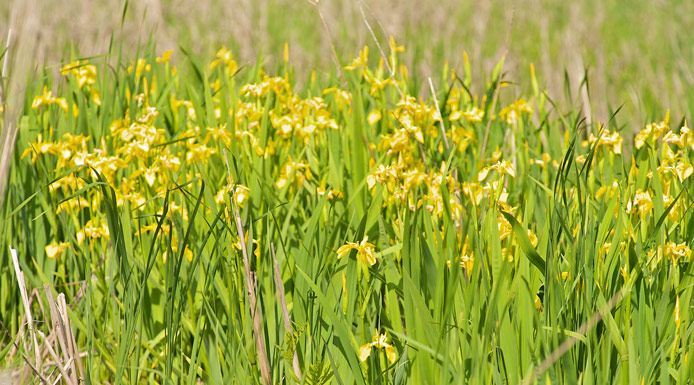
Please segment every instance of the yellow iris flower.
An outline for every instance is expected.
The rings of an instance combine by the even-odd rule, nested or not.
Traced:
[[[337,258],[340,259],[351,251],[352,249],[357,250],[357,259],[364,263],[368,263],[371,267],[377,262],[374,253],[374,247],[376,246],[368,242],[368,236],[365,236],[363,240],[359,243],[351,242],[347,242],[337,250]]]
[[[384,349],[389,362],[392,364],[396,359],[396,353],[394,347],[386,342],[387,338],[385,334],[378,334],[378,331],[374,331],[376,332],[372,338],[372,342],[362,345],[359,350],[359,360],[364,361],[370,356],[372,348],[380,348]]]
[[[61,255],[66,249],[70,248],[70,244],[67,242],[55,242],[51,244],[50,244],[45,247],[45,251],[48,258],[55,258]]]

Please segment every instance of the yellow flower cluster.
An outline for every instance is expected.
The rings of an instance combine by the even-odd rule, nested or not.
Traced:
[[[605,128],[599,123],[591,126],[569,153],[569,132],[556,133],[540,128],[528,130],[529,123],[547,119],[538,98],[502,99],[498,112],[489,107],[486,97],[471,95],[467,86],[451,86],[442,98],[423,99],[409,94],[406,69],[397,66],[397,53],[404,50],[391,39],[389,56],[384,55],[376,67],[369,67],[369,53],[366,47],[344,68],[344,84],[323,86],[314,75],[302,93],[295,92],[291,71],[275,77],[257,68],[246,84],[237,84],[243,71],[228,48],[222,47],[200,77],[201,87],[185,86],[167,51],[157,58],[137,59],[127,69],[128,84],[113,90],[95,64],[83,61],[67,64],[60,70],[71,86],[71,93],[42,84],[31,104],[31,123],[38,125],[21,156],[28,167],[49,169],[50,219],[58,218],[70,231],[56,231],[43,251],[46,257],[56,259],[83,253],[85,249],[102,251],[121,234],[112,229],[104,205],[113,205],[137,224],[131,233],[140,243],[151,242],[156,231],[163,242],[161,261],[182,256],[193,262],[198,246],[183,243],[186,229],[194,229],[193,212],[203,211],[204,221],[216,217],[232,220],[231,205],[239,209],[244,221],[290,213],[282,222],[282,234],[304,231],[295,219],[315,218],[319,225],[339,222],[348,228],[336,231],[324,249],[329,264],[358,264],[357,286],[371,284],[369,272],[403,268],[401,250],[408,236],[446,251],[432,265],[457,273],[468,282],[504,263],[518,270],[524,254],[546,250],[556,234],[549,231],[547,217],[562,216],[561,236],[573,240],[582,235],[584,211],[599,212],[608,219],[595,230],[602,237],[594,243],[596,281],[607,258],[619,258],[639,248],[666,208],[673,206],[664,218],[668,231],[644,251],[653,270],[666,264],[675,265],[691,260],[691,249],[675,230],[691,205],[687,184],[692,185],[694,136],[686,122],[677,131],[670,128],[669,113],[662,122],[647,124],[631,144],[620,132]],[[366,361],[374,349],[381,349],[391,364],[398,356],[387,336],[376,331],[371,340],[357,349],[359,360]],[[262,261],[266,227],[262,231],[230,240],[233,254],[249,245],[249,254]],[[343,299],[360,297],[347,290],[355,281],[346,268],[341,271]],[[562,266],[552,274],[561,282],[571,281],[570,266]],[[352,219],[362,214],[367,227],[355,232]],[[626,281],[632,267],[623,260],[617,262]],[[544,309],[541,297],[529,298],[539,312]],[[81,127],[86,114],[90,114],[89,129]],[[528,204],[528,193],[542,196]],[[559,257],[560,263],[570,265],[574,260]],[[568,241],[552,245],[561,251]],[[194,206],[199,192],[202,205]]]
[[[445,214],[460,227],[472,210],[478,219],[490,211],[498,232],[503,258],[512,262],[518,249],[512,238],[514,228],[503,213],[512,214],[521,224],[523,209],[518,197],[509,195],[521,182],[515,176],[535,171],[549,178],[559,166],[560,155],[545,144],[536,146],[525,139],[507,135],[520,130],[536,110],[536,100],[519,98],[500,108],[497,115],[488,110],[487,99],[471,95],[465,87],[451,87],[443,104],[407,95],[407,70],[397,66],[397,53],[404,49],[390,40],[391,55],[370,68],[368,47],[345,68],[347,76],[364,87],[360,90],[313,86],[306,96],[295,93],[289,72],[274,77],[259,69],[254,81],[236,86],[238,66],[231,51],[222,46],[209,66],[205,96],[180,86],[169,50],[154,60],[138,59],[127,70],[139,86],[123,90],[124,107],[98,136],[70,132],[57,136],[53,127],[47,127],[33,139],[21,157],[31,155],[32,164],[45,155],[55,175],[67,174],[47,186],[60,199],[54,213],[71,217],[79,225],[73,237],[78,244],[110,239],[106,218],[100,213],[103,196],[94,188],[74,197],[87,186],[80,167],[114,187],[116,206],[161,214],[164,197],[179,185],[195,179],[211,178],[214,204],[205,206],[207,210],[222,209],[229,195],[240,208],[251,210],[261,192],[227,179],[223,151],[247,158],[273,182],[261,184],[261,189],[273,188],[278,197],[324,197],[334,205],[353,205],[351,194],[361,187],[339,181],[343,174],[325,175],[325,162],[334,166],[337,148],[347,160],[354,154],[354,143],[347,145],[335,139],[353,134],[342,132],[353,117],[364,131],[357,141],[369,158],[362,177],[368,199],[380,201],[387,218],[401,219],[405,211],[427,210],[438,228]],[[694,171],[687,152],[694,149],[694,136],[686,123],[676,132],[669,129],[669,114],[662,122],[648,124],[634,139],[633,148],[638,151],[646,146],[657,150],[658,190],[653,185],[654,171],[649,171],[634,188],[624,189],[612,174],[606,182],[591,186],[594,198],[609,200],[617,195],[622,203],[614,209],[645,221],[655,208],[672,203]],[[94,111],[102,111],[102,85],[96,64],[82,61],[65,65],[60,72],[76,85],[77,93],[55,96],[47,86],[31,103],[36,114],[46,114],[51,106],[79,115],[76,105],[87,105]],[[600,124],[585,136],[584,148],[596,148],[595,161],[610,161],[631,150],[618,131],[606,131]],[[497,141],[491,158],[476,159],[482,133],[488,118],[508,131],[503,141],[516,141],[507,148]],[[169,237],[175,252],[188,220],[188,203],[181,199],[170,200],[166,216],[182,225],[161,231]],[[360,264],[373,267],[378,261],[374,246],[366,235],[361,241],[342,240],[336,256],[340,259],[355,249]],[[473,271],[478,240],[459,232],[456,253],[447,263],[464,267],[469,276]],[[70,249],[70,243],[60,239],[46,247],[46,255],[55,258]],[[663,253],[673,259],[690,257],[688,249],[668,245]],[[642,157],[637,162],[633,157],[628,177],[635,181],[641,168],[650,166]],[[683,198],[667,216],[675,222],[687,207]],[[527,222],[527,236],[533,246],[539,243],[534,222]],[[515,145],[519,151],[530,151],[527,161],[518,162],[515,154],[507,151]],[[138,237],[155,230],[149,221],[136,230]],[[364,116],[354,117],[356,100],[362,100]],[[588,153],[576,156],[579,163],[585,163]],[[183,254],[191,260],[193,251],[186,249]],[[462,164],[468,168],[465,173],[458,173]],[[83,209],[92,213],[82,220]],[[576,190],[568,189],[569,195],[576,196]]]

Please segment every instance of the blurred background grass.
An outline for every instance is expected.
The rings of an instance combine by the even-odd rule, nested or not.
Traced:
[[[467,51],[480,82],[486,78],[481,73],[489,73],[505,51],[508,35],[507,79],[523,85],[512,88],[513,97],[526,92],[529,63],[534,63],[540,80],[560,105],[591,104],[592,108],[586,109],[588,117],[603,121],[609,119],[609,109],[625,105],[619,119],[636,131],[645,122],[660,116],[669,107],[675,118],[690,116],[694,108],[694,46],[691,36],[694,25],[694,1],[590,0],[575,2],[559,2],[546,0],[494,1],[445,0],[433,2],[409,0],[374,0],[369,2],[349,1],[324,1],[320,4],[341,61],[346,64],[365,43],[372,47],[372,60],[379,56],[364,20],[360,7],[384,46],[389,34],[406,47],[405,64],[421,79],[438,76],[446,61],[455,69],[462,73],[462,51]],[[231,46],[240,63],[253,63],[260,53],[270,66],[281,58],[285,41],[290,44],[292,61],[299,81],[307,78],[312,70],[330,72],[333,66],[330,44],[315,7],[306,0],[147,0],[129,2],[123,15],[124,1],[69,0],[62,2],[38,0],[38,6],[30,13],[41,26],[38,36],[37,65],[57,63],[71,52],[70,45],[79,56],[92,56],[107,53],[112,39],[125,42],[124,49],[132,51],[151,36],[157,40],[159,51],[171,49],[180,57],[179,46],[210,57],[222,45]],[[25,0],[0,1],[0,33],[6,36],[11,9]],[[587,68],[590,87],[588,93],[577,92]],[[573,92],[570,101],[565,91],[567,75]]]

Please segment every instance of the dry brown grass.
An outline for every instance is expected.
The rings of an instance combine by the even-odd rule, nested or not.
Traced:
[[[21,356],[25,365],[15,370],[0,374],[0,385],[5,381],[20,383],[31,383],[79,385],[83,380],[84,371],[80,357],[86,356],[86,352],[79,352],[68,313],[68,307],[65,295],[61,293],[54,297],[52,288],[48,285],[44,285],[43,290],[44,295],[37,289],[31,290],[27,286],[18,259],[17,251],[10,248],[17,284],[24,308],[24,315],[19,332],[14,339],[9,361],[16,355]],[[49,324],[47,335],[34,325],[38,322]],[[32,309],[36,309],[36,302],[40,311],[37,315],[32,313]]]

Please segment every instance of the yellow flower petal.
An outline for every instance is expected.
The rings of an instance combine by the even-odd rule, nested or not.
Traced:
[[[484,180],[487,176],[490,170],[488,167],[485,167],[479,172],[478,177],[478,181],[480,181]]]
[[[348,254],[351,249],[356,249],[358,248],[354,246],[349,244],[348,244],[341,246],[337,251],[337,259],[340,259],[347,254]]]
[[[393,346],[387,346],[385,349],[387,358],[391,364],[396,360],[396,355],[395,350]]]
[[[359,357],[360,361],[364,361],[370,356],[372,345],[372,343],[368,343],[360,347],[359,352]]]
[[[367,118],[367,121],[372,125],[376,124],[381,119],[381,115],[380,111],[376,110],[370,112]]]
[[[53,243],[46,246],[45,249],[46,255],[50,258],[55,258],[62,254],[64,250],[70,247],[70,244],[66,242],[56,242],[58,243]]]

